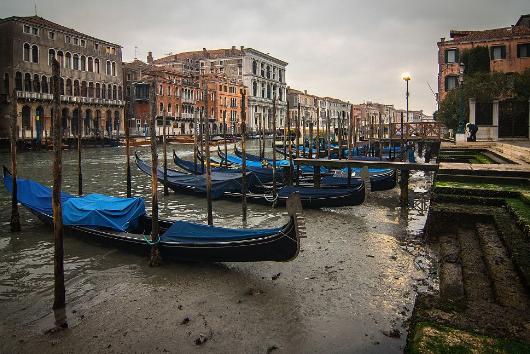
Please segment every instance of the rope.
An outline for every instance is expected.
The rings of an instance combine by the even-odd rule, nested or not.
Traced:
[[[152,242],[148,240],[145,236],[146,235],[142,235],[144,239],[148,244],[152,246],[158,244],[160,241],[160,236],[156,242]]]
[[[275,202],[277,200],[278,196],[278,194],[276,194],[276,196],[272,198],[270,198],[266,195],[264,195],[265,200],[267,200],[269,202]]]

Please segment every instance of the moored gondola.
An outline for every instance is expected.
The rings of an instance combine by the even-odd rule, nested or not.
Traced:
[[[160,237],[159,244],[163,260],[182,261],[232,262],[276,261],[289,261],[295,259],[299,253],[301,234],[299,228],[301,209],[298,195],[293,194],[288,202],[289,221],[281,227],[268,229],[239,229],[223,228],[167,219],[159,219]],[[151,218],[145,212],[145,207],[141,198],[116,198],[93,194],[83,197],[75,197],[63,192],[62,197],[63,220],[65,233],[92,243],[108,245],[127,252],[149,255],[151,246],[146,237],[151,234]],[[48,226],[53,226],[52,190],[34,181],[17,178],[18,193],[18,201],[26,207]],[[11,193],[11,174],[4,166],[4,186]],[[97,215],[105,216],[95,220]]]

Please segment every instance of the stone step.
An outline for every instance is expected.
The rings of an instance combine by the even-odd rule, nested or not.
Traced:
[[[500,238],[494,225],[481,223],[477,223],[477,231],[491,279],[493,282],[493,288],[495,293],[496,301],[501,306],[517,308],[528,308],[530,305],[530,301],[514,267],[512,262]]]
[[[460,254],[462,265],[462,269],[465,293],[467,298],[471,301],[478,301],[491,303],[495,303],[495,297],[490,277],[484,260],[480,242],[475,230],[466,228],[462,228],[458,230],[458,240],[460,248]]]
[[[442,299],[451,301],[457,304],[461,304],[465,300],[465,296],[459,247],[457,234],[449,233],[439,236],[440,258],[439,274],[440,282],[440,295]]]

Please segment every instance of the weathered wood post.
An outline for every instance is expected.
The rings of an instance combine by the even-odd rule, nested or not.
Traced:
[[[320,119],[320,106],[318,106],[317,109],[317,126],[316,131],[317,129],[316,136],[317,146],[316,150],[317,150],[316,154],[316,158],[319,159],[320,157],[321,150],[320,149],[320,123],[319,125]]]
[[[207,193],[207,213],[208,225],[213,225],[213,216],[212,195],[211,176],[210,153],[210,142],[208,108],[208,89],[207,82],[204,82],[204,108],[203,112],[205,145],[206,175]]]
[[[224,160],[225,164],[225,168],[228,168],[228,159],[227,140],[227,134],[226,115],[226,111],[224,111],[223,116],[223,130],[224,148],[224,153],[225,157]],[[221,162],[221,168],[222,166],[222,160]]]
[[[60,64],[56,59],[52,59],[52,65],[53,99],[53,179],[52,200],[54,235],[54,278],[55,282],[54,291],[54,299],[53,310],[65,309],[64,259],[62,211],[61,198],[62,166],[61,133],[60,102]],[[60,327],[66,327],[66,317],[63,323],[56,324]]]
[[[330,120],[329,113],[330,112],[326,111],[326,119],[327,117],[326,128],[327,141],[328,149],[328,159],[331,159],[331,141],[330,124]]]
[[[382,146],[383,131],[382,116],[380,111],[379,113],[379,132],[378,136],[379,140],[379,153],[378,153],[380,161],[382,161],[382,157],[383,145]]]
[[[169,196],[168,180],[167,169],[167,151],[166,130],[166,116],[167,114],[165,108],[163,111],[163,129],[162,131],[163,135],[162,139],[164,160],[163,164],[164,172],[164,196]]]
[[[199,118],[199,133],[200,149],[201,173],[204,174],[205,172],[205,154],[204,147],[205,149],[204,142],[204,131],[205,127],[204,126],[204,119],[206,107],[203,107],[202,115]]]
[[[287,181],[289,185],[293,185],[293,169],[292,152],[291,125],[290,108],[289,101],[287,101],[287,115],[288,135],[289,136],[288,143],[289,147],[288,151],[289,155],[289,177]]]
[[[258,119],[258,131],[259,149],[259,153],[260,159],[263,159],[262,146],[262,142],[263,144],[264,142],[264,137],[262,129],[262,119],[261,114],[260,117]],[[263,139],[263,142],[262,141]]]
[[[312,159],[313,157],[313,126],[314,124],[311,120],[309,123],[309,143],[308,147],[309,151],[309,159]]]
[[[193,157],[194,163],[194,173],[197,174],[198,172],[197,154],[198,146],[198,139],[197,135],[198,131],[198,109],[194,108],[194,129],[193,133],[194,147]]]
[[[272,143],[273,165],[273,186],[272,191],[274,200],[273,205],[273,207],[275,207],[277,203],[276,202],[277,193],[276,188],[277,174],[276,167],[277,166],[276,161],[276,148],[275,150],[276,138],[277,134],[276,133],[276,94],[274,94],[273,101],[273,111],[272,122],[273,136]]]
[[[300,116],[300,111],[299,108],[297,113],[296,120],[296,158],[300,158],[300,121],[301,123]],[[300,178],[300,167],[298,164],[296,167],[296,185],[299,186]]]
[[[82,183],[83,185],[82,168],[82,128],[81,130],[82,122],[82,117],[81,110],[82,106],[80,101],[78,104],[78,137],[77,141],[78,155],[78,194],[79,196],[83,195],[83,188]]]
[[[157,194],[157,169],[158,163],[156,129],[156,112],[157,98],[156,91],[157,81],[156,76],[150,86],[150,132],[151,154],[151,190],[152,212],[151,239],[151,249],[150,266],[156,266],[160,265],[161,261],[159,246],[158,201]]]
[[[130,119],[132,115],[132,103],[128,103],[127,108],[125,120],[125,132],[126,154],[126,188],[127,198],[132,198],[132,182],[131,178],[130,157]]]
[[[241,105],[242,109],[241,116],[242,121],[241,125],[242,143],[242,219],[244,223],[247,219],[247,213],[246,190],[246,100],[245,89],[241,89],[240,92],[242,96],[242,100]]]
[[[348,121],[347,142],[347,147],[348,151],[347,154],[347,159],[350,160],[352,159],[352,145],[354,146],[353,141],[352,143],[353,129],[353,106],[351,106],[350,117]],[[348,175],[347,186],[349,189],[351,186],[351,167],[348,167],[347,171]]]
[[[400,170],[400,175],[401,173],[400,180],[400,205],[403,206],[407,206],[408,204],[408,194],[409,174],[409,170]]]
[[[10,227],[11,232],[21,232],[20,217],[18,208],[17,175],[17,142],[18,138],[17,127],[17,118],[18,114],[17,109],[17,93],[16,89],[13,89],[11,100],[13,105],[12,110],[11,133],[11,161],[12,183],[12,195],[11,199],[12,203],[12,211],[11,216]]]

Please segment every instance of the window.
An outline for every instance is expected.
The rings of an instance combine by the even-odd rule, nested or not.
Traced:
[[[491,60],[498,60],[505,59],[506,57],[506,48],[504,45],[500,45],[498,46],[492,46],[491,49]]]
[[[48,60],[48,64],[51,65],[52,65],[53,58],[55,58],[55,50],[53,49],[49,49]]]
[[[37,45],[33,45],[32,48],[32,62],[34,63],[38,63],[39,61],[39,50]]]
[[[80,42],[80,46],[85,47],[86,45],[86,41],[83,39],[81,39]]]
[[[65,55],[64,66],[66,68],[71,68],[71,61],[72,57],[70,52],[69,54],[68,51]]]
[[[49,93],[47,77],[46,76],[42,76],[42,80],[41,85],[42,89],[42,93]]]
[[[108,54],[110,54],[110,47],[106,47],[105,53],[106,52]]]
[[[40,77],[36,74],[34,74],[33,83],[33,91],[39,93],[40,91]]]
[[[263,63],[261,63],[261,76],[264,77],[265,77],[265,67]]]
[[[85,56],[81,56],[80,61],[80,70],[82,71],[86,71],[86,58]]]
[[[71,37],[69,36],[65,36],[65,43],[68,43],[68,45],[71,41]]]
[[[77,38],[73,38],[73,43],[74,45],[78,45],[79,43],[79,39]]]
[[[112,62],[112,76],[116,76],[116,63],[114,62]]]
[[[458,86],[458,77],[456,76],[447,76],[445,80],[445,87],[446,91],[449,91]]]
[[[94,44],[94,48],[95,50],[99,50],[99,43],[95,42]]]
[[[277,72],[279,72],[279,79],[277,79],[281,82],[283,82],[283,71],[281,69]]]
[[[48,38],[52,40],[55,40],[56,36],[55,38],[55,32],[50,31],[48,34]]]
[[[29,34],[30,32],[30,26],[28,25],[24,25],[23,28],[23,33]]]
[[[210,61],[210,65],[212,68],[215,64],[215,63],[213,60],[211,63]]]
[[[89,57],[88,60],[88,70],[89,72],[93,72],[94,70],[94,65],[93,58]]]
[[[107,75],[111,75],[111,63],[110,61],[106,61],[106,73]]]
[[[159,95],[162,96],[163,94],[163,86],[161,85],[159,85]]]
[[[252,71],[254,75],[257,75],[257,62],[254,60],[252,64]]]
[[[29,61],[30,59],[30,45],[27,43],[25,43],[23,47],[23,60],[25,61]]]
[[[96,73],[100,73],[100,63],[99,59],[96,58],[94,61],[94,72]]]
[[[32,34],[38,36],[39,32],[38,28],[34,28],[33,26],[32,30]]]
[[[170,96],[171,96],[171,86],[168,86],[167,89],[167,95]]]
[[[79,56],[76,54],[74,54],[73,59],[73,69],[75,70],[79,70]]]
[[[517,47],[517,57],[520,58],[526,57],[526,58],[530,57],[530,43],[524,43],[522,44],[518,44]]]

